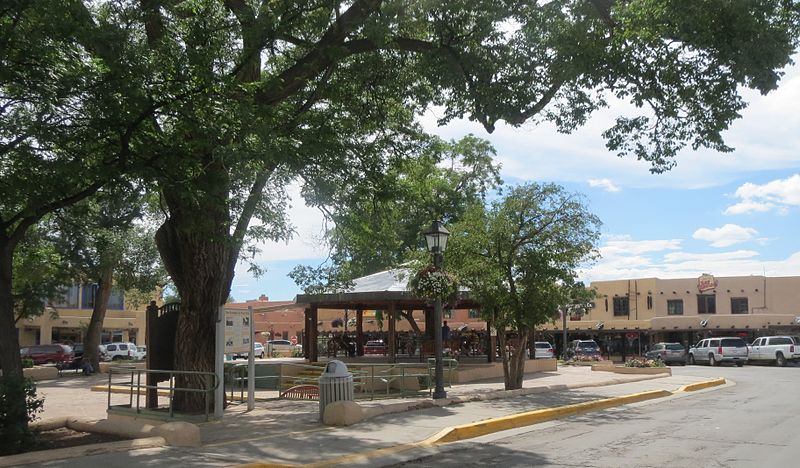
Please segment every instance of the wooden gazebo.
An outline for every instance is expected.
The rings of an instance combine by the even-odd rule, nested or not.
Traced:
[[[397,362],[397,345],[396,318],[399,311],[424,311],[425,323],[425,333],[430,345],[422,347],[421,356],[427,353],[432,356],[433,335],[432,337],[434,311],[432,302],[415,296],[407,287],[407,282],[412,272],[408,269],[393,269],[356,279],[353,288],[346,292],[317,294],[302,294],[295,297],[295,304],[304,306],[305,316],[303,346],[307,359],[311,362],[319,361],[320,351],[318,347],[318,326],[320,309],[356,310],[356,339],[358,343],[363,343],[364,332],[363,328],[364,310],[380,310],[385,311],[388,324],[388,362]],[[455,303],[447,304],[450,309],[467,309],[478,308],[479,304],[472,300],[468,291],[459,291]],[[493,353],[489,353],[491,361]]]

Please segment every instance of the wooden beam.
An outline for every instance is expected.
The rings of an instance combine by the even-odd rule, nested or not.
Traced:
[[[389,354],[389,362],[393,363],[397,362],[396,357],[397,350],[396,349],[397,338],[396,337],[396,314],[395,303],[391,302],[389,305],[388,313],[389,327],[389,336],[388,340]]]

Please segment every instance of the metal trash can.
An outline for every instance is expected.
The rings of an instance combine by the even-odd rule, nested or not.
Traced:
[[[320,375],[319,382],[319,400],[320,420],[323,419],[325,407],[330,403],[337,401],[350,401],[354,400],[354,395],[353,375],[347,371],[347,367],[342,361],[336,360],[332,360],[327,365],[324,372]]]

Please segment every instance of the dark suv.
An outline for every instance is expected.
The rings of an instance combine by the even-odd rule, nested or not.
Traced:
[[[34,345],[21,348],[20,352],[21,358],[27,358],[33,360],[34,364],[68,364],[73,360],[74,354],[72,348],[66,345],[58,344],[48,344],[44,345]]]

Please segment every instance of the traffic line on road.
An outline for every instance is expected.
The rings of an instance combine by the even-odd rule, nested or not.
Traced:
[[[717,379],[685,385],[681,387],[678,391],[681,392],[689,392],[726,384],[727,382],[725,378],[717,378]]]

